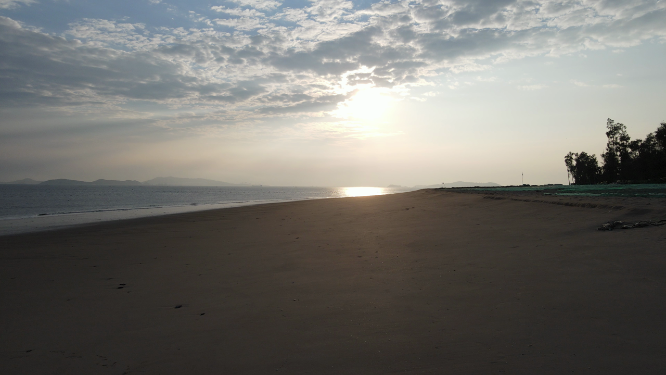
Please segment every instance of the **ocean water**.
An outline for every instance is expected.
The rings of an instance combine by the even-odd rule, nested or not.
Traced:
[[[239,187],[192,187],[170,186],[59,186],[37,185],[0,185],[0,235],[46,230],[68,226],[96,222],[220,208],[234,207],[267,203],[326,198],[336,198],[397,193],[411,190],[401,188],[355,187],[328,188],[322,187],[271,187],[267,186]]]

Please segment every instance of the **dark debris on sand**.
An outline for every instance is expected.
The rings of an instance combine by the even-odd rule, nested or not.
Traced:
[[[666,218],[661,220],[640,221],[632,223],[629,223],[621,221],[610,221],[601,225],[597,230],[602,231],[611,231],[618,228],[623,229],[628,229],[641,228],[653,226],[658,226],[666,224]]]

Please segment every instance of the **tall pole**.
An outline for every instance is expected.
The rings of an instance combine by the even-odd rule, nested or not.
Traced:
[[[525,185],[524,184],[524,174],[525,173],[521,172],[521,184]]]

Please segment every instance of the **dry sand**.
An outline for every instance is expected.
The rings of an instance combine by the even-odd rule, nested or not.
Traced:
[[[396,195],[282,203],[123,221],[49,232],[0,237],[0,339],[0,374],[385,374],[479,374],[503,372],[513,374],[663,374],[666,370],[666,226],[603,232],[595,230],[604,221],[666,218],[665,200],[595,200],[596,208],[565,206],[560,203],[585,204],[585,200],[550,197],[537,203],[511,199],[511,195],[489,200],[482,195],[426,190]]]

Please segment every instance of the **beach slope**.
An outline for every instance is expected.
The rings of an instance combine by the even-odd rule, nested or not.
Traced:
[[[473,374],[482,373],[545,374],[579,373],[592,374],[662,374],[666,369],[666,226],[597,232],[597,227],[606,221],[666,218],[663,200],[641,200],[589,205],[579,198],[555,198],[538,202],[437,190],[424,190],[394,195],[281,203],[129,220],[40,233],[0,237],[0,372],[4,374],[261,374],[272,373],[297,374]]]

